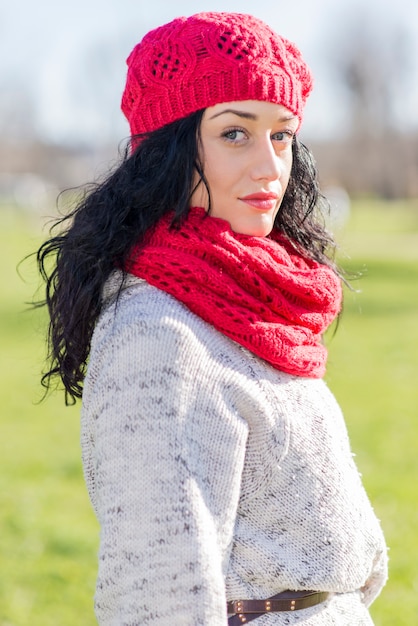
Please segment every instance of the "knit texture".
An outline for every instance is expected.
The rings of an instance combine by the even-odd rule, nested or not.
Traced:
[[[190,17],[180,17],[149,32],[133,50],[127,60],[128,68],[126,84],[122,99],[122,109],[130,125],[132,135],[150,132],[199,110],[224,102],[248,100],[261,100],[284,105],[301,121],[306,100],[312,88],[312,76],[299,51],[293,43],[278,35],[266,24],[255,17],[245,14],[211,12],[197,14]]]
[[[321,378],[325,370],[327,351],[322,342],[322,334],[335,318],[341,307],[341,288],[339,279],[331,269],[314,261],[302,258],[288,241],[276,232],[267,237],[254,237],[233,232],[228,222],[219,218],[208,217],[204,209],[195,207],[190,210],[188,218],[178,230],[169,227],[174,216],[168,215],[163,218],[146,240],[133,250],[132,257],[126,267],[128,271],[176,297],[193,311],[220,331],[283,371],[296,375]]]
[[[329,602],[295,613],[269,614],[256,620],[262,626],[371,626],[367,605],[378,595],[386,576],[386,552],[382,534],[354,464],[341,411],[323,381],[291,376],[275,369],[200,319],[172,296],[132,276],[115,302],[121,279],[116,275],[108,285],[104,308],[94,333],[82,408],[82,448],[86,481],[100,525],[99,569],[96,592],[96,614],[100,626],[227,626],[225,600],[268,597],[286,589],[333,591]]]

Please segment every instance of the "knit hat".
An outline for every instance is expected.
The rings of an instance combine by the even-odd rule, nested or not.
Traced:
[[[142,40],[133,50],[127,60],[128,69],[126,85],[122,99],[122,110],[129,122],[132,135],[150,132],[199,110],[224,102],[248,100],[267,101],[283,105],[302,121],[303,107],[312,88],[312,76],[299,51],[294,44],[277,34],[264,22],[248,14],[206,12],[187,17],[180,17],[147,33]]]

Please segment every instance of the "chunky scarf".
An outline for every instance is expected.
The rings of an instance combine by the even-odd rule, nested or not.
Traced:
[[[324,375],[327,352],[322,343],[322,334],[335,318],[341,307],[341,284],[335,273],[326,266],[302,257],[284,237],[275,233],[263,238],[234,233],[226,220],[207,216],[203,209],[193,208],[180,229],[170,228],[172,215],[165,216],[148,234],[145,241],[135,247],[125,268],[130,273],[145,280],[150,284],[170,294],[219,331],[251,351],[278,369],[293,375],[320,378]]]

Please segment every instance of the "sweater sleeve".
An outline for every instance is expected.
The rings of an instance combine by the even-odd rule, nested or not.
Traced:
[[[367,608],[370,606],[378,596],[387,580],[388,558],[386,549],[383,549],[377,553],[373,564],[372,571],[370,576],[361,590],[362,595],[362,599]]]
[[[180,626],[226,626],[225,580],[238,502],[248,425],[238,416],[233,396],[229,391],[228,374],[205,341],[184,321],[162,314],[157,307],[141,316],[129,304],[105,314],[93,345],[83,401],[82,419],[83,457],[87,484],[100,525],[99,567],[95,603],[96,615],[100,626],[135,626],[141,624]]]

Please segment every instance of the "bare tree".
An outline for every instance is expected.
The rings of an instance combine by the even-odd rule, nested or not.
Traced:
[[[413,146],[418,140],[414,133],[412,120],[409,120],[409,133],[405,133],[410,85],[415,79],[416,68],[411,60],[415,60],[412,37],[405,26],[390,18],[384,21],[382,15],[370,15],[364,10],[360,16],[358,7],[337,25],[332,38],[328,39],[326,59],[332,70],[334,82],[340,89],[340,105],[346,106],[348,123],[332,145],[322,146],[323,168],[330,178],[355,193],[374,193],[388,198],[409,195],[413,192],[411,168],[416,167],[416,162],[410,158],[414,153]]]
[[[339,46],[332,58],[336,77],[343,82],[347,93],[353,134],[365,134],[380,137],[387,129],[400,127],[401,105],[408,97],[407,80],[412,79],[409,59],[413,57],[411,39],[405,27],[393,22],[390,28],[381,26],[374,21],[356,13],[351,19],[346,22]]]
[[[0,86],[0,137],[3,139],[11,139],[19,141],[24,140],[33,140],[36,135],[34,105],[33,99],[29,91],[17,83],[10,81],[4,81]]]

